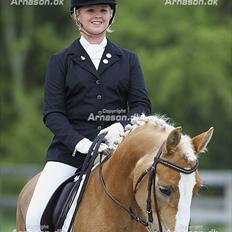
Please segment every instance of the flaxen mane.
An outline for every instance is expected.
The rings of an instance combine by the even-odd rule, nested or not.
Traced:
[[[125,138],[128,134],[129,136],[130,132],[148,123],[158,127],[162,129],[167,132],[169,132],[174,129],[174,126],[166,116],[155,115],[151,116],[145,116],[143,113],[141,116],[137,116],[132,118],[130,124],[126,125],[124,132],[124,136],[123,134],[121,138],[116,144],[116,146],[112,149],[114,150],[116,149],[118,144],[120,144],[124,137]],[[197,158],[195,154],[194,155],[194,150],[191,142],[191,138],[187,135],[182,135],[180,143],[180,148],[184,151],[185,157],[188,161],[195,161]]]

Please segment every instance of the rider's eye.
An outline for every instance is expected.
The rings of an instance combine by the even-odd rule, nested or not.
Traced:
[[[104,9],[101,9],[102,14],[103,13],[107,12],[107,9],[103,8]]]
[[[93,13],[94,11],[94,9],[92,8],[88,8],[86,11],[90,13]]]
[[[166,196],[170,196],[172,192],[172,189],[168,187],[160,186],[159,185],[159,189],[162,194]]]

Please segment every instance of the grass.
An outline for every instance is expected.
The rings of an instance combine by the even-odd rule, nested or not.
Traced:
[[[0,232],[12,232],[14,231],[16,227],[15,222],[15,212],[12,210],[10,210],[5,211],[1,211],[0,214]]]
[[[226,230],[225,231],[225,226],[223,225],[215,225],[212,224],[208,225],[192,225],[190,228],[189,232],[225,232]]]

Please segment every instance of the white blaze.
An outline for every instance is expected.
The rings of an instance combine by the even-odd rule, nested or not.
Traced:
[[[190,219],[190,209],[192,197],[193,189],[196,182],[195,177],[195,171],[194,173],[188,174],[186,174],[180,173],[181,179],[180,177],[179,186],[178,184],[179,188],[180,197],[178,205],[178,210],[176,216],[176,223],[175,232],[188,232],[188,227]]]

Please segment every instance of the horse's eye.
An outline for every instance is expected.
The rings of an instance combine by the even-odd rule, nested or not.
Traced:
[[[159,189],[162,194],[166,196],[170,196],[172,192],[172,189],[168,187],[159,186]]]

